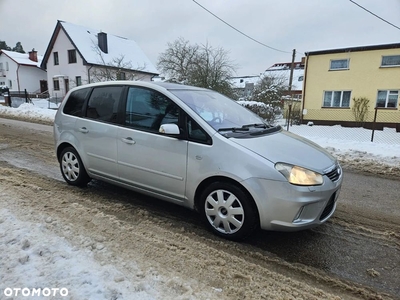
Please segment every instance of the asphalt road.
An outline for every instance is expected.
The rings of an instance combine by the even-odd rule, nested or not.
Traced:
[[[164,219],[178,228],[184,227],[189,236],[197,235],[202,243],[209,244],[216,243],[224,250],[256,264],[264,264],[267,257],[269,263],[274,262],[273,268],[293,273],[293,277],[301,278],[308,283],[318,285],[322,282],[333,290],[337,289],[355,298],[368,299],[400,299],[400,181],[387,178],[359,173],[354,170],[344,170],[345,177],[336,213],[326,224],[315,229],[294,233],[265,232],[261,230],[244,242],[233,247],[231,242],[221,240],[207,232],[196,214],[176,206],[136,194],[132,199],[132,192],[95,181],[90,186],[94,204],[98,197],[110,198],[112,202],[128,207],[134,205],[140,207],[157,218]],[[48,177],[58,182],[62,180],[54,154],[52,131],[52,126],[35,124],[12,120],[0,119],[0,160],[16,168],[27,170],[39,176]],[[129,209],[106,211],[120,219],[128,218]]]

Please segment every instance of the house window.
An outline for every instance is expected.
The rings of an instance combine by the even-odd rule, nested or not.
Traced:
[[[9,80],[9,86],[8,84],[9,89],[12,89],[12,80]]]
[[[350,103],[351,91],[326,91],[325,90],[324,95],[323,107],[350,107]]]
[[[76,50],[74,49],[70,50],[68,50],[68,62],[71,63],[75,63],[77,62],[76,55]]]
[[[3,63],[0,63],[0,71],[4,70],[3,69]]]
[[[400,55],[392,55],[390,56],[384,56],[382,57],[382,61],[381,65],[382,67],[391,66],[400,66]]]
[[[330,63],[330,70],[344,70],[349,69],[349,59],[340,59],[338,60],[331,60]]]
[[[54,52],[53,54],[54,60],[54,65],[59,65],[59,59],[58,52]]]
[[[6,71],[9,71],[9,64],[10,63],[6,62]]]
[[[54,89],[55,91],[59,91],[60,89],[59,80],[57,79],[53,79],[53,83]]]
[[[395,108],[397,107],[399,92],[398,90],[379,90],[378,93],[376,105],[376,107],[391,108]]]
[[[124,72],[118,72],[117,75],[117,80],[126,80],[126,73]]]
[[[82,85],[81,76],[76,76],[76,86],[78,86]]]

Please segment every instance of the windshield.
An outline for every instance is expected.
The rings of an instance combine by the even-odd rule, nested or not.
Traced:
[[[179,98],[184,102],[203,119],[216,130],[233,130],[252,125],[263,125],[269,127],[264,121],[264,120],[249,110],[237,103],[233,100],[216,92],[209,90],[171,90],[169,91]]]

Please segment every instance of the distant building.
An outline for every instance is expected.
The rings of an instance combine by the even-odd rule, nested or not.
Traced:
[[[267,77],[272,77],[276,78],[282,82],[284,86],[289,87],[291,63],[276,63],[257,76],[251,76],[231,77],[231,83],[241,98],[242,97],[251,96],[255,85],[259,83],[262,78]],[[288,97],[284,98],[293,98],[296,100],[301,100],[302,96],[302,92],[304,75],[304,59],[300,62],[295,62],[294,66],[292,82],[292,87],[290,92],[285,93]]]
[[[41,65],[43,69],[47,69],[47,75],[50,95],[54,97],[62,97],[67,93],[70,88],[84,84],[98,81],[115,80],[139,80],[150,81],[153,76],[158,75],[157,69],[140,48],[135,41],[107,33],[62,21],[58,21],[55,28],[46,51]]]
[[[10,91],[22,92],[26,89],[30,93],[46,92],[47,88],[47,76],[46,72],[40,68],[43,56],[37,55],[37,51],[33,50],[26,54],[22,53],[4,50],[0,50],[0,86],[4,86],[8,87]]]
[[[305,57],[299,62],[294,62],[293,75],[292,79],[291,92],[284,93],[289,97],[286,98],[292,98],[296,100],[302,100],[302,94],[304,78],[304,67]],[[291,68],[291,62],[287,62],[283,63],[277,63],[267,69],[262,75],[267,76],[278,78],[282,78],[284,81],[286,86],[289,87]]]

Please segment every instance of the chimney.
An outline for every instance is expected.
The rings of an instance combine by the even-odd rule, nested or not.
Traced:
[[[101,33],[98,33],[98,45],[100,49],[103,53],[108,53],[107,35],[107,34],[103,32],[99,32]]]
[[[29,54],[29,58],[31,61],[38,62],[37,54],[37,50],[36,52],[34,48],[33,47],[32,51],[28,52]]]

